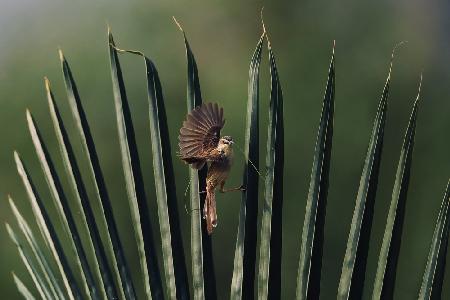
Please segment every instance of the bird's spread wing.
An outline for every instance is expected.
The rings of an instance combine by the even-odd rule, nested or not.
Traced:
[[[206,160],[214,160],[215,155],[214,154],[220,138],[220,130],[223,128],[225,121],[223,117],[223,108],[220,108],[217,103],[206,103],[194,109],[191,113],[187,115],[187,119],[183,122],[183,126],[180,130],[179,141],[180,155],[182,159],[196,168],[201,168]]]

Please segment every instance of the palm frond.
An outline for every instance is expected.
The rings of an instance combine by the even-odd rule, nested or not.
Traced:
[[[89,166],[89,170],[94,182],[95,189],[102,211],[101,217],[107,229],[108,246],[107,248],[113,261],[113,266],[117,281],[121,286],[120,293],[122,297],[128,300],[136,299],[135,291],[128,265],[125,256],[122,244],[120,240],[116,223],[114,217],[111,203],[100,164],[95,145],[82,103],[79,94],[78,90],[69,65],[61,50],[60,49],[59,54],[70,108],[78,130],[83,148],[88,159]]]
[[[149,214],[143,179],[132,120],[119,61],[113,37],[109,30],[108,35],[111,72],[118,130],[122,161],[123,170],[132,218],[141,267],[142,278],[147,298],[154,298],[159,299],[164,297],[159,270],[157,262],[151,222]],[[176,294],[175,290],[169,289],[168,292],[172,299]],[[169,287],[175,287],[174,284]]]
[[[101,242],[100,234],[95,221],[94,214],[89,201],[84,183],[83,183],[79,168],[67,133],[62,119],[50,88],[50,83],[46,78],[46,86],[49,109],[59,146],[66,173],[75,195],[75,199],[79,208],[85,229],[88,234],[88,241],[91,252],[94,254],[94,268],[100,283],[100,291],[104,299],[114,299],[118,297],[114,284],[104,248]]]
[[[207,233],[206,226],[202,219],[201,213],[205,200],[205,195],[199,192],[206,190],[206,183],[207,165],[199,171],[189,168],[190,182],[191,238],[192,273],[194,294],[194,299],[217,299],[216,283],[213,259],[211,238]],[[188,113],[202,104],[202,98],[199,78],[197,64],[193,53],[184,31],[174,17],[175,22],[183,34],[187,61],[187,109]]]
[[[17,152],[14,152],[14,156],[18,172],[22,180],[29,198],[35,218],[37,221],[38,226],[46,244],[50,250],[57,265],[67,292],[69,300],[75,300],[83,299],[68,262],[67,258],[63,251],[61,244],[51,221],[41,199],[37,193],[36,189],[24,165]]]
[[[189,299],[189,289],[184,252],[179,221],[175,183],[167,121],[161,84],[159,78],[157,70],[152,61],[145,57],[146,68],[149,106],[149,114],[154,174],[158,207],[158,211],[164,262],[164,268],[166,276],[167,288],[176,291],[177,299]]]
[[[303,228],[297,282],[296,299],[311,299],[320,294],[320,286],[324,232],[324,227],[328,189],[332,142],[333,133],[334,111],[335,81],[335,63],[334,46],[331,59],[325,93],[323,102],[322,111],[316,143],[310,184],[307,201],[306,211]]]
[[[26,239],[28,245],[31,249],[43,275],[54,299],[64,299],[65,297],[54,274],[37,241],[30,227],[22,215],[19,211],[11,197],[9,197],[9,203],[12,211],[22,232]]]
[[[8,223],[6,223],[6,228],[9,235],[12,241],[13,241],[17,248],[20,256],[38,291],[42,299],[51,299],[51,294],[47,287],[44,280],[41,275],[38,271],[29,254],[23,247],[21,242],[16,234],[12,229]]]
[[[13,278],[18,290],[21,294],[26,300],[35,300],[35,298],[26,286],[18,276],[13,272],[13,274],[12,272]]]
[[[71,245],[74,252],[77,264],[79,268],[86,294],[89,299],[99,299],[98,290],[88,263],[86,254],[81,243],[81,239],[75,224],[73,216],[66,197],[62,189],[61,183],[49,154],[44,143],[43,142],[39,131],[30,112],[27,110],[27,120],[30,133],[42,170],[43,170],[45,179],[50,190],[53,201],[63,226],[70,238]]]
[[[267,172],[264,189],[264,199],[262,211],[260,235],[260,248],[258,282],[258,299],[275,299],[281,297],[281,257],[282,235],[282,216],[283,194],[284,142],[283,107],[283,97],[275,59],[270,42],[268,41],[269,60],[271,79],[271,86],[269,116],[268,133],[266,159],[266,166]]]
[[[450,225],[450,211],[449,207],[450,201],[450,181],[449,179],[439,212],[436,225],[431,244],[427,262],[423,277],[423,279],[418,299],[441,299],[442,289],[446,263]]]
[[[398,165],[396,175],[389,211],[378,262],[373,292],[373,299],[388,298],[392,298],[394,293],[397,265],[400,249],[403,224],[405,213],[407,194],[409,183],[415,136],[415,131],[417,118],[421,84],[421,79],[416,99],[414,103],[409,122],[406,131]]]
[[[265,33],[263,33],[258,42],[250,63],[248,87],[248,92],[247,113],[244,150],[244,154],[247,159],[245,163],[243,178],[243,185],[247,188],[243,194],[240,209],[239,220],[234,259],[234,266],[231,287],[231,299],[254,299],[254,283],[256,259],[258,198],[258,185],[259,151],[259,72]]]
[[[391,76],[391,67],[389,72],[382,94],[373,126],[372,132],[367,153],[364,164],[359,187],[346,250],[343,263],[338,291],[338,299],[361,299],[364,285],[366,266],[369,247],[369,243],[377,188],[383,143],[387,109],[387,105]]]

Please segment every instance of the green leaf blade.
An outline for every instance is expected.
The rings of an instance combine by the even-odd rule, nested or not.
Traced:
[[[82,299],[80,291],[66,257],[64,253],[60,242],[57,236],[53,225],[50,220],[46,210],[24,165],[17,152],[14,152],[14,156],[18,172],[25,187],[35,217],[41,233],[55,260],[61,275],[62,279],[70,300],[77,300]]]
[[[81,243],[81,239],[77,230],[73,216],[66,197],[64,194],[60,180],[56,172],[54,165],[33,119],[31,114],[27,109],[27,119],[29,130],[36,152],[38,158],[44,173],[44,176],[51,193],[54,204],[57,209],[59,216],[67,235],[69,236],[72,249],[76,255],[75,257],[82,279],[83,285],[85,289],[88,299],[99,299],[98,290],[87,260],[86,254]]]
[[[206,165],[199,171],[189,168],[190,184],[191,234],[191,249],[192,271],[194,299],[198,300],[203,299],[217,299],[217,293],[213,259],[211,237],[207,234],[206,225],[202,222],[201,209],[203,207],[205,199],[205,194],[200,194],[200,192],[206,190],[206,183],[207,167]],[[202,98],[197,65],[195,58],[188,41],[185,33],[177,21],[175,20],[183,35],[186,52],[187,64],[187,109],[188,113],[202,104]]]
[[[369,243],[372,224],[374,204],[376,195],[383,142],[390,82],[390,72],[389,72],[379,105],[373,126],[372,133],[362,173],[348,240],[341,275],[338,291],[338,299],[360,299],[362,295],[364,285],[366,265],[369,248]]]
[[[316,144],[310,184],[303,228],[297,282],[296,299],[311,299],[320,294],[320,284],[322,260],[324,225],[326,209],[332,143],[334,115],[335,75],[335,64],[334,47],[329,69],[328,76]]]
[[[38,291],[42,299],[51,299],[51,295],[40,273],[39,273],[27,251],[23,248],[22,243],[19,238],[7,222],[6,227],[8,234],[13,242],[17,248],[20,256]]]
[[[16,273],[12,273],[14,282],[15,282],[17,288],[21,295],[27,300],[35,300],[35,298],[29,290],[25,285],[20,279],[19,277],[14,274]]]
[[[268,44],[271,80],[271,87],[269,117],[266,162],[267,175],[264,188],[265,192],[262,213],[260,235],[260,248],[258,280],[258,299],[277,299],[281,297],[281,269],[282,219],[283,185],[284,149],[283,101],[283,99],[281,87],[274,55],[269,41]]]
[[[17,208],[12,198],[8,196],[9,203],[12,211],[22,232],[26,239],[28,244],[32,251],[37,261],[40,268],[49,287],[53,297],[56,299],[64,299],[65,297],[53,272],[51,268],[39,246],[35,237],[28,224]]]
[[[75,196],[86,231],[89,237],[88,241],[91,252],[94,253],[94,264],[97,275],[100,282],[101,292],[104,299],[114,299],[118,298],[116,290],[103,245],[102,245],[99,231],[95,222],[94,216],[80,172],[71,144],[53,95],[51,91],[48,80],[46,80],[46,86],[49,108],[53,124],[57,138],[64,166],[71,185],[73,189]]]
[[[396,276],[396,272],[401,243],[401,238],[406,204],[407,194],[409,183],[413,152],[420,91],[420,85],[416,100],[415,100],[402,147],[393,190],[391,204],[389,210],[385,231],[379,257],[372,298],[375,299],[386,298],[393,298],[394,290]]]
[[[449,207],[450,201],[450,181],[449,179],[439,213],[431,245],[420,291],[418,299],[441,299],[443,281],[444,277],[449,236],[450,222],[450,211]]]
[[[147,80],[149,107],[149,116],[152,148],[153,166],[157,198],[159,220],[162,244],[167,289],[175,293],[178,299],[189,299],[189,287],[187,279],[187,273],[182,240],[177,202],[174,173],[171,155],[171,149],[165,108],[161,85],[156,67],[146,56],[145,59],[147,74]]]
[[[259,169],[259,73],[263,43],[265,34],[263,34],[258,42],[250,63],[248,87],[247,117],[245,136],[244,153],[247,160],[244,168],[243,181],[246,190],[242,197],[239,217],[239,221],[234,260],[234,266],[231,287],[230,299],[254,299],[254,283],[256,259],[257,229],[258,195],[258,173],[255,169]]]
[[[119,138],[126,188],[128,196],[138,250],[145,291],[147,298],[152,298],[159,299],[164,297],[160,275],[156,257],[156,252],[153,237],[152,227],[149,215],[142,174],[140,167],[140,163],[130,111],[126,95],[125,88],[120,65],[112,34],[108,31],[109,41],[109,48],[111,72]],[[175,297],[176,291],[172,290],[167,290],[171,297]]]
[[[117,280],[121,287],[120,291],[122,298],[133,300],[137,298],[131,276],[116,224],[111,203],[97,153],[97,152],[84,109],[79,95],[78,90],[69,65],[60,49],[59,53],[69,104],[81,138],[81,143],[88,159],[90,172],[94,183],[95,189],[102,211],[101,217],[108,231],[108,250],[110,253],[113,261],[113,265]]]

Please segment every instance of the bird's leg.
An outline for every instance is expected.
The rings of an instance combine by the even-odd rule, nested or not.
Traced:
[[[235,191],[244,191],[247,189],[242,185],[238,187],[227,189],[224,188],[225,181],[224,183],[224,181],[220,184],[220,189],[218,190],[222,193],[230,192]]]

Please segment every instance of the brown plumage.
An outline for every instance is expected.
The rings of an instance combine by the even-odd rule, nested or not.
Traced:
[[[233,140],[230,136],[220,137],[220,132],[224,125],[225,121],[223,117],[223,108],[221,108],[215,103],[207,103],[198,107],[188,114],[180,131],[179,140],[180,158],[187,163],[194,169],[200,169],[207,163],[209,163],[209,168],[206,180],[206,197],[203,212],[203,216],[206,220],[208,233],[211,234],[213,230],[217,225],[217,220],[215,196],[215,188],[220,187],[220,192],[225,192],[233,190],[243,190],[243,187],[227,190],[224,189],[224,185],[231,167],[233,152],[232,148]]]
[[[179,137],[180,157],[194,168],[201,169],[207,160],[211,160],[216,153],[214,151],[217,147],[220,137],[220,132],[224,125],[225,121],[223,118],[223,108],[221,108],[215,103],[208,103],[194,109],[191,113],[187,115],[187,119],[183,123]]]

